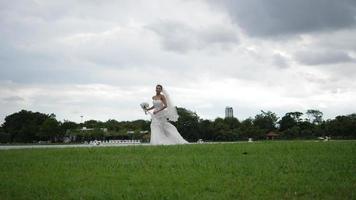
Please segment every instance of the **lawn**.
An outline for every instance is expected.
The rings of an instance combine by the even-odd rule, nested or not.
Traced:
[[[35,149],[11,150],[0,150],[0,199],[152,199],[322,199],[356,199],[356,141],[332,141],[326,142],[304,141],[273,141],[269,142],[209,144],[162,146],[140,146],[93,148]]]

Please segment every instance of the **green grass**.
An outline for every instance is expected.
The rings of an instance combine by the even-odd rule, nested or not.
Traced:
[[[305,141],[283,142],[269,142],[212,144],[161,146],[141,146],[94,148],[39,149],[5,150],[0,151],[0,199],[151,199],[356,199],[356,141],[341,141],[319,142]]]

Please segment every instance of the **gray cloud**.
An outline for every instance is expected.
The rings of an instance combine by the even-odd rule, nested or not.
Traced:
[[[236,31],[229,27],[225,27],[221,25],[211,25],[207,27],[200,27],[202,26],[192,27],[183,23],[175,21],[160,21],[160,22],[153,24],[147,26],[147,28],[153,31],[159,35],[162,42],[163,48],[168,50],[182,53],[191,50],[197,50],[209,47],[209,46],[220,45],[223,47],[238,44],[238,37]]]
[[[335,30],[355,26],[356,22],[356,1],[352,0],[341,0],[337,1],[333,0],[300,0],[296,1],[276,0],[271,0],[267,1],[263,0],[251,0],[247,1],[241,0],[235,0],[233,1],[225,0],[223,1],[211,1],[214,5],[218,4],[227,10],[233,21],[244,31],[249,35],[260,37],[270,37],[288,35],[292,35],[311,32],[327,30]]]
[[[310,65],[314,65],[333,64],[340,63],[355,62],[356,60],[351,57],[350,56],[347,52],[331,50],[314,51],[312,50],[310,51],[302,51],[295,53],[295,57],[297,61],[303,64]]]
[[[290,67],[289,66],[289,62],[288,64],[287,57],[286,59],[283,55],[279,54],[274,54],[273,57],[273,61],[276,66],[283,69],[286,68]]]
[[[5,97],[1,99],[4,100],[6,102],[15,102],[24,101],[25,99],[19,96],[8,96],[10,97]]]
[[[89,118],[104,120],[111,118],[129,120],[145,117],[137,105],[143,101],[149,101],[154,92],[156,82],[173,89],[171,93],[178,105],[197,111],[201,116],[212,118],[223,115],[223,110],[226,105],[237,106],[237,117],[242,118],[252,116],[262,109],[276,110],[280,112],[315,107],[322,103],[326,112],[341,114],[338,109],[344,107],[355,109],[355,87],[353,83],[356,75],[354,64],[356,44],[355,39],[354,18],[355,2],[344,0],[331,2],[331,0],[299,1],[244,1],[240,0],[219,2],[225,9],[216,9],[217,2],[208,5],[206,0],[191,1],[179,0],[165,1],[161,0],[105,1],[75,1],[17,0],[15,1],[0,1],[0,111],[0,121],[6,115],[22,109],[27,109],[57,114],[60,119],[80,120],[81,113]],[[275,36],[286,36],[283,41],[265,38]],[[287,37],[298,33],[299,37]]]

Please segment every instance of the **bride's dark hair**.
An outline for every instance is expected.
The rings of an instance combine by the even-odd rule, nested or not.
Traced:
[[[163,86],[161,84],[157,84],[156,87],[158,86],[162,88],[160,89],[163,89]]]

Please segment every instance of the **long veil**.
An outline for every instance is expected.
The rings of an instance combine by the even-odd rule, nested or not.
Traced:
[[[164,95],[166,99],[167,104],[166,115],[167,113],[167,118],[171,121],[177,122],[176,121],[178,120],[179,116],[177,112],[177,110],[173,103],[172,102],[172,101],[169,94],[166,89],[163,89],[162,92]]]

